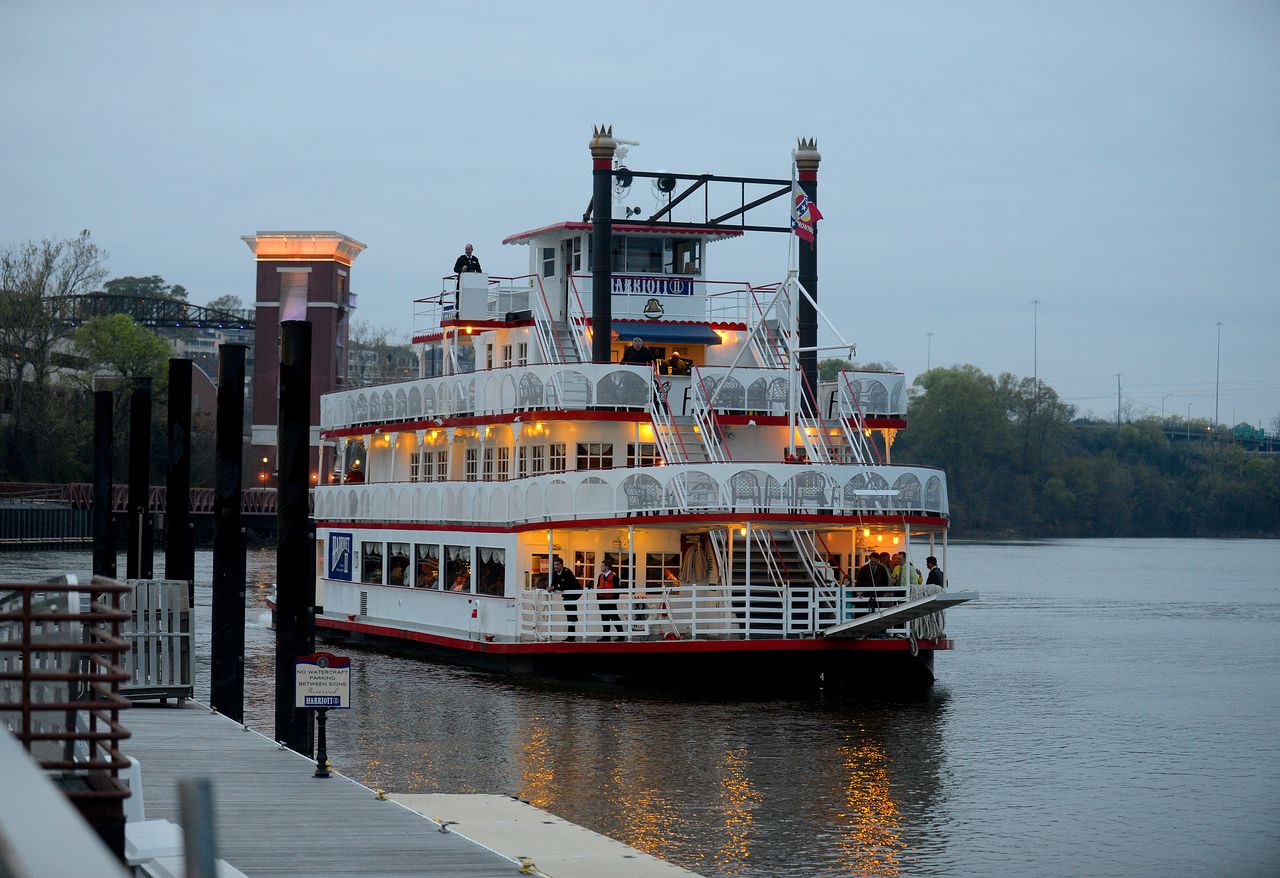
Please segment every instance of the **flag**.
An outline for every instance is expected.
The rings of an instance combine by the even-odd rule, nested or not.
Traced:
[[[814,242],[814,237],[817,221],[822,219],[822,214],[817,207],[797,185],[793,179],[791,195],[791,227],[794,234],[811,244]]]

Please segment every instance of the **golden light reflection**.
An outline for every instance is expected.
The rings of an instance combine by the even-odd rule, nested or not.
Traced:
[[[724,874],[735,874],[745,865],[751,853],[751,836],[754,820],[754,809],[761,800],[763,795],[752,785],[748,775],[749,764],[745,749],[727,750],[721,762],[720,798],[724,811],[724,827],[727,837],[715,854],[715,861]]]
[[[653,856],[669,860],[676,851],[687,858],[690,852],[681,847],[680,842],[685,836],[678,823],[676,807],[643,777],[638,764],[626,764],[620,759],[614,763],[611,779],[614,789],[626,790],[625,800],[618,816],[622,825],[619,840]]]
[[[552,801],[552,785],[555,779],[553,752],[549,743],[550,735],[545,727],[531,722],[528,737],[524,744],[520,769],[522,784],[520,794],[523,799],[536,807],[548,808]]]
[[[846,788],[846,809],[836,816],[847,825],[847,831],[836,834],[836,843],[845,855],[852,874],[874,876],[894,876],[902,874],[902,856],[907,848],[901,836],[902,815],[889,790],[889,759],[882,746],[874,742],[843,746],[839,749],[848,777]]]

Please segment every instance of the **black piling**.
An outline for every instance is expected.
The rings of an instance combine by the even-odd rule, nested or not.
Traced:
[[[214,538],[211,629],[211,706],[233,720],[243,723],[245,615],[245,542],[242,524],[242,471],[245,363],[246,345],[225,344],[220,347],[215,449]]]
[[[799,240],[798,278],[815,302],[810,301],[802,295],[799,301],[797,327],[799,344],[804,349],[799,355],[799,364],[807,383],[808,392],[815,405],[813,410],[817,412],[816,399],[818,374],[817,363],[817,315],[815,303],[818,297],[817,252],[818,225],[814,223],[813,240],[809,242],[803,239]],[[799,186],[812,203],[817,203],[817,174],[821,158],[816,147],[816,141],[802,141],[795,154]]]
[[[277,566],[275,737],[297,752],[311,755],[313,738],[310,711],[295,706],[295,658],[314,653],[315,573],[314,528],[309,516],[311,407],[310,390],[311,356],[311,324],[304,321],[283,321],[281,327],[277,464],[278,551]]]
[[[165,575],[167,579],[192,581],[194,577],[194,550],[190,506],[192,360],[172,358],[169,362],[167,435],[168,445],[168,465],[166,483],[166,538]]]
[[[128,520],[127,579],[150,579],[153,575],[154,549],[154,535],[150,510],[151,424],[152,412],[152,379],[148,377],[135,378],[131,399],[129,442]]]
[[[94,393],[94,446],[93,459],[94,469],[92,518],[93,538],[93,574],[113,579],[117,576],[117,563],[112,516],[112,478],[114,443],[114,393],[110,390],[99,390]]]
[[[596,363],[609,363],[612,331],[611,298],[611,259],[613,160],[617,145],[609,128],[596,128],[590,146],[593,162],[593,186],[591,242],[592,266],[592,361]]]

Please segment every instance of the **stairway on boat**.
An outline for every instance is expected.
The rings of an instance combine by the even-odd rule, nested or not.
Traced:
[[[669,440],[673,448],[684,458],[683,462],[696,464],[711,462],[711,456],[704,441],[699,428],[695,425],[694,420],[691,416],[676,416],[671,418],[671,429],[669,433]]]
[[[819,601],[826,604],[831,620],[835,620],[834,574],[823,559],[815,558],[808,565],[803,555],[805,550],[793,531],[756,529],[751,536],[751,579],[747,579],[747,539],[735,536],[730,564],[732,584],[749,586],[753,592],[751,613],[753,630],[775,631],[780,635],[810,633],[816,628],[807,600],[794,600],[794,591],[789,624],[784,625],[786,612],[785,589],[803,589],[806,597],[813,588],[830,589]],[[822,582],[815,582],[810,568],[826,573]],[[770,594],[770,585],[778,589],[776,600]],[[782,583],[774,580],[774,567]]]
[[[568,321],[554,321],[550,323],[551,334],[553,338],[553,348],[562,363],[577,363],[582,362],[575,339],[575,330]]]

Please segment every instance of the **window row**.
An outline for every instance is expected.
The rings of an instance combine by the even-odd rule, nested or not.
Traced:
[[[619,586],[624,589],[638,588],[647,592],[660,593],[664,587],[678,587],[678,574],[680,559],[678,553],[658,552],[636,553],[635,560],[641,567],[642,577],[637,585],[633,575],[630,552],[603,552],[581,550],[573,552],[571,571],[583,588],[594,584],[600,572],[598,563],[608,563],[618,578]],[[532,557],[531,573],[526,576],[526,585],[535,588],[545,588],[549,567],[547,553],[535,553]]]
[[[361,583],[445,590],[501,597],[505,590],[505,550],[500,548],[460,546],[447,544],[363,541],[361,545]]]
[[[463,481],[506,481],[512,477],[511,447],[493,446],[482,448],[468,448],[464,450]],[[542,445],[523,445],[516,449],[515,476],[520,477],[565,472],[567,468],[566,443],[551,443]],[[419,449],[410,455],[410,482],[449,481],[448,450]],[[612,469],[615,465],[614,443],[589,442],[576,444],[576,470]],[[658,466],[663,462],[657,443],[626,443],[626,467]]]

